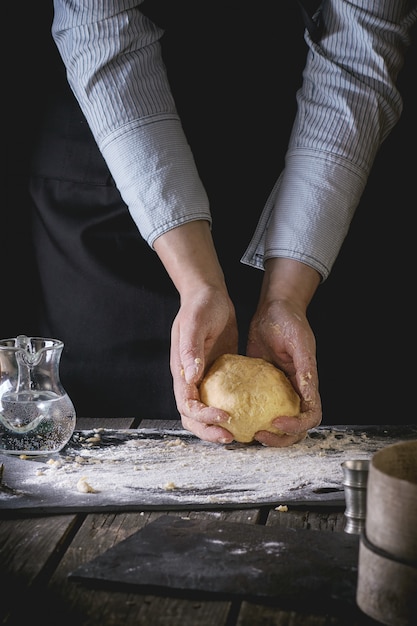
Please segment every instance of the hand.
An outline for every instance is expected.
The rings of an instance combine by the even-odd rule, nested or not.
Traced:
[[[227,421],[229,417],[225,412],[206,405],[200,402],[198,387],[207,369],[217,357],[226,352],[236,353],[238,344],[238,333],[234,307],[230,299],[212,239],[209,223],[200,219],[170,230],[155,241],[155,249],[170,276],[180,295],[181,302],[179,311],[173,323],[171,334],[171,349],[170,362],[175,398],[184,428],[188,429],[201,439],[212,442],[229,443],[234,439],[228,430],[221,428],[221,423]]]
[[[260,357],[271,362],[284,371],[301,398],[301,411],[299,416],[292,417],[284,416],[273,420],[273,425],[283,431],[286,435],[278,436],[263,430],[255,435],[257,440],[265,445],[279,447],[288,446],[303,439],[309,430],[320,424],[322,417],[322,413],[316,357],[316,341],[306,316],[306,309],[320,280],[318,274],[309,267],[298,262],[287,259],[272,259],[267,262],[265,275],[259,305],[251,323],[247,348],[247,356]]]
[[[171,369],[177,406],[184,427],[203,440],[221,443],[230,443],[234,438],[229,432],[221,427],[221,421],[228,421],[228,413],[208,406],[200,402],[198,387],[205,372],[217,357],[225,353],[236,353],[238,334],[234,308],[226,292],[209,288],[182,300],[180,309],[173,323],[171,338]]]

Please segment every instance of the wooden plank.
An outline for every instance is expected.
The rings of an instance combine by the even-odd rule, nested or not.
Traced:
[[[263,626],[378,626],[380,623],[373,620],[364,614],[360,613],[359,608],[357,615],[348,614],[341,616],[329,615],[324,606],[322,614],[312,614],[307,612],[303,612],[303,601],[300,597],[300,609],[297,611],[285,611],[275,607],[245,602],[243,602],[236,622],[236,626],[254,626],[260,624]]]
[[[76,424],[76,430],[86,430],[98,428],[117,429],[143,428],[156,429],[168,429],[179,430],[183,429],[182,425],[180,420],[154,420],[146,419],[138,421],[136,418],[116,418],[99,418],[77,417]]]
[[[345,524],[344,515],[344,509],[336,510],[331,509],[327,510],[324,506],[315,510],[311,510],[296,508],[292,508],[288,504],[288,511],[273,509],[268,513],[267,526],[277,526],[281,528],[289,528],[313,530],[342,532]]]
[[[116,429],[127,429],[132,428],[135,422],[135,418],[97,418],[81,417],[77,417],[76,424],[76,430],[88,430],[97,428]]]
[[[263,626],[358,626],[349,619],[343,622],[340,618],[327,615],[315,615],[293,611],[285,611],[275,607],[271,607],[243,602],[236,624],[239,626],[254,626],[260,624]],[[302,607],[302,598],[300,598],[300,607]]]
[[[184,429],[182,425],[180,420],[153,420],[145,419],[140,421],[138,428],[147,428],[163,430],[167,429],[170,430],[182,430]]]
[[[58,558],[66,548],[65,541],[69,539],[77,524],[76,515],[64,515],[53,517],[0,519],[0,587],[1,591],[0,614],[4,619],[18,605],[20,594],[25,598],[27,589],[36,588],[37,581],[43,576],[53,560]]]

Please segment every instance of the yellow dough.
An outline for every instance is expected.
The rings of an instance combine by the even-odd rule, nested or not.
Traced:
[[[300,413],[300,398],[283,372],[270,363],[262,359],[233,354],[224,354],[216,360],[206,374],[200,386],[200,398],[204,404],[222,409],[230,414],[229,423],[221,425],[232,433],[236,441],[245,443],[253,441],[255,433],[260,430],[266,430],[280,435],[284,434],[272,426],[271,421],[278,416],[294,416]]]

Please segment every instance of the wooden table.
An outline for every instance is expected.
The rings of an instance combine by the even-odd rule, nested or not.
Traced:
[[[91,588],[68,579],[68,574],[131,535],[159,516],[167,514],[164,510],[143,512],[111,512],[50,515],[42,517],[0,514],[0,613],[3,624],[25,626],[35,622],[43,625],[106,626],[152,625],[233,626],[279,625],[294,626],[312,625],[316,626],[341,625],[351,626],[377,624],[358,610],[354,615],[331,615],[325,605],[320,614],[309,614],[304,611],[302,596],[299,611],[289,611],[274,603],[232,598],[218,599],[211,596],[195,598],[173,593],[151,595],[146,593]],[[169,511],[168,515],[186,515],[192,518],[211,518],[236,522],[289,528],[318,530],[324,533],[344,532],[344,509],[339,506],[302,507],[298,506],[283,513],[269,507],[204,511]],[[108,428],[127,428],[139,426],[134,420],[104,420],[99,425]],[[86,429],[97,426],[97,421],[79,419],[76,429]]]

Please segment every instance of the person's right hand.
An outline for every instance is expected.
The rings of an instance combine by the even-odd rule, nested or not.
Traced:
[[[155,249],[169,274],[180,295],[180,308],[172,326],[170,362],[175,398],[184,428],[192,432],[201,439],[212,442],[229,443],[234,440],[230,432],[221,427],[221,422],[227,422],[229,416],[225,411],[204,405],[200,400],[198,387],[206,371],[218,356],[225,353],[237,353],[238,333],[234,307],[227,290],[223,274],[215,250],[208,222],[199,220],[185,224],[166,233],[155,241]]]
[[[208,441],[222,443],[230,443],[233,439],[232,435],[221,427],[221,422],[228,421],[228,414],[216,408],[207,406],[201,402],[198,388],[206,371],[218,356],[225,353],[237,353],[237,327],[234,308],[230,299],[225,291],[212,288],[203,288],[197,293],[190,294],[190,297],[181,298],[181,306],[172,326],[171,341],[171,356],[170,363],[176,401],[183,426],[201,439]]]

